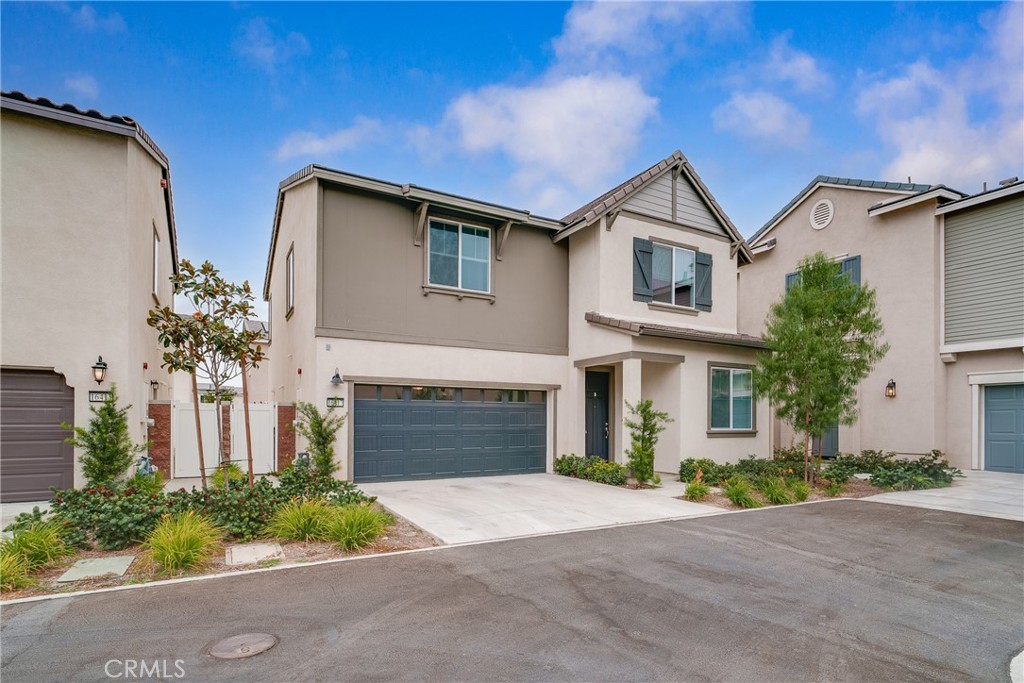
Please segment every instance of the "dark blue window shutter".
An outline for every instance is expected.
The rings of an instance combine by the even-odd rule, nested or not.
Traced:
[[[695,257],[695,309],[702,311],[712,311],[712,271],[713,259],[711,253],[696,252]]]
[[[843,260],[841,266],[841,272],[849,278],[851,282],[859,286],[861,283],[861,263],[860,256],[858,255]]]
[[[635,237],[633,241],[633,300],[649,302],[653,300],[652,275],[653,251],[653,241]]]
[[[788,292],[795,284],[798,280],[799,276],[799,272],[792,272],[786,274],[785,279],[785,290],[788,294]]]

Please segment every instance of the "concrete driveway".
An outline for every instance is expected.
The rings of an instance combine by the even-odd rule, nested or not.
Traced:
[[[685,518],[722,512],[721,508],[678,500],[671,495],[682,495],[682,490],[631,490],[550,474],[521,475],[360,484],[362,490],[377,497],[382,505],[448,544],[456,544],[635,523]]]
[[[183,681],[789,681],[1007,681],[1010,658],[1024,645],[1021,592],[1024,581],[1024,523],[929,510],[841,500],[807,505],[360,559],[354,561],[7,606],[0,613],[0,673],[4,681],[108,681],[107,671],[122,675],[125,660],[160,662],[172,678],[179,660]],[[252,659],[216,660],[205,653],[211,642],[254,630],[279,636],[278,646]]]
[[[965,471],[964,479],[957,479],[947,488],[879,494],[865,499],[870,501],[941,510],[1020,521],[1024,521],[1024,475],[983,471]]]

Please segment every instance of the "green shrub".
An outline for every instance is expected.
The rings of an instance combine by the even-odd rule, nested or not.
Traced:
[[[245,480],[227,489],[196,489],[189,491],[181,490],[168,494],[169,508],[177,512],[192,510],[210,520],[232,538],[247,542],[262,536],[269,521],[280,507],[290,499],[287,493],[277,488],[267,479],[261,477],[250,487]]]
[[[393,518],[386,513],[378,511],[366,505],[348,505],[338,509],[329,524],[326,537],[346,550],[352,550],[369,544],[381,536],[389,524],[393,523]]]
[[[33,583],[29,573],[29,564],[25,557],[19,553],[0,551],[0,591],[6,592],[26,587]]]
[[[157,470],[151,474],[146,474],[138,472],[126,481],[126,486],[135,488],[144,493],[162,493],[164,489],[164,482],[162,474]]]
[[[699,501],[704,499],[710,492],[710,488],[707,484],[700,480],[696,480],[688,483],[686,487],[685,497],[689,500],[694,501]]]
[[[132,406],[129,405],[122,409],[117,408],[117,397],[116,384],[112,384],[104,402],[98,407],[90,406],[93,416],[90,420],[88,428],[78,427],[65,423],[61,425],[63,429],[73,430],[73,436],[66,439],[68,443],[83,451],[80,459],[83,473],[91,486],[100,485],[110,485],[121,477],[130,467],[134,455],[147,449],[149,443],[137,445],[132,443],[128,422],[127,414]]]
[[[753,497],[751,487],[749,481],[742,477],[737,476],[730,479],[723,484],[722,491],[725,496],[733,503],[738,506],[744,508],[755,508],[762,507],[762,504]]]
[[[6,532],[12,533],[26,529],[35,524],[44,522],[48,511],[41,511],[38,506],[34,506],[31,512],[25,512],[19,513],[9,525],[2,530]]]
[[[581,474],[587,463],[587,458],[572,454],[570,455],[563,455],[555,459],[553,465],[554,472],[560,475],[581,478]]]
[[[785,461],[777,461],[773,459],[762,459],[752,455],[738,461],[735,466],[735,472],[753,481],[768,478],[785,476],[787,467]],[[801,461],[800,468],[804,467]]]
[[[829,497],[834,497],[839,495],[843,490],[844,486],[840,483],[833,482],[826,486],[825,490],[825,494]]]
[[[802,480],[795,480],[790,483],[790,488],[793,497],[796,502],[805,502],[809,496],[811,491],[811,487],[810,484]]]
[[[326,478],[333,478],[333,474],[339,467],[334,458],[334,443],[336,434],[343,425],[345,416],[338,416],[333,414],[333,409],[329,408],[326,413],[321,413],[315,405],[300,401],[295,404],[298,420],[295,427],[295,431],[307,440],[309,451],[311,455],[311,465],[315,475]]]
[[[960,470],[952,467],[941,451],[932,450],[929,454],[915,460],[909,461],[892,459],[874,470],[871,479],[872,484],[881,488],[896,490],[910,490],[949,487],[955,477],[963,476]]]
[[[769,502],[775,505],[785,505],[793,503],[793,498],[784,478],[771,476],[762,478],[756,481],[756,487],[764,496]]]
[[[65,523],[65,537],[68,543],[75,545],[85,545],[91,538],[101,550],[118,550],[142,541],[155,527],[162,514],[172,511],[168,498],[163,493],[146,493],[133,487],[123,489],[106,486],[96,486],[91,488],[56,491],[51,506],[53,516]]]
[[[326,539],[330,526],[338,512],[338,508],[322,500],[302,500],[296,499],[281,506],[271,519],[266,529],[268,534],[277,538],[301,541],[317,541]]]
[[[181,514],[163,517],[143,543],[145,557],[159,565],[164,572],[169,573],[195,568],[206,564],[220,547],[221,532],[208,520],[191,511]]]
[[[318,472],[314,466],[305,462],[297,461],[278,474],[279,488],[285,499],[297,498],[308,499],[324,499],[340,505],[375,502],[376,498],[365,494],[351,482],[336,479],[331,475],[324,475]]]
[[[658,441],[658,435],[666,429],[665,424],[673,421],[666,412],[654,410],[652,399],[641,399],[634,405],[626,404],[631,416],[623,421],[625,426],[631,432],[631,444],[627,454],[630,470],[638,483],[645,484],[654,478],[654,468],[655,448]]]
[[[247,474],[242,470],[238,464],[231,462],[226,465],[221,465],[216,468],[211,478],[211,486],[216,489],[225,489],[225,472],[231,489],[248,479]]]
[[[698,471],[702,472],[702,480],[711,486],[718,486],[735,474],[735,466],[728,463],[720,464],[708,458],[698,459],[689,458],[680,462],[680,481],[688,482],[696,478]]]
[[[62,557],[72,554],[72,550],[66,543],[61,533],[61,526],[54,522],[39,522],[16,532],[9,538],[0,543],[0,554],[18,554],[25,558],[29,571],[45,566]]]
[[[554,471],[558,474],[606,484],[620,486],[625,484],[630,470],[626,466],[605,460],[598,456],[581,457],[574,454],[561,456],[554,461]]]

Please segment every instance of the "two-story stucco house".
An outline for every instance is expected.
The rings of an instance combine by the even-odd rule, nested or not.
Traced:
[[[740,331],[760,335],[771,304],[784,296],[786,286],[801,259],[820,250],[836,258],[854,280],[874,287],[890,351],[859,387],[857,424],[833,428],[816,447],[826,455],[872,448],[918,456],[935,448],[945,451],[954,465],[964,468],[1024,471],[1024,266],[1024,183],[1015,183],[971,197],[945,187],[818,176],[747,241],[755,258],[740,270]],[[775,425],[774,445],[785,445],[803,438],[784,425]]]
[[[134,404],[128,420],[134,442],[147,440],[147,406],[150,401],[170,399],[169,376],[160,368],[161,350],[154,332],[146,324],[146,312],[156,304],[170,304],[173,294],[168,278],[177,267],[176,242],[168,158],[137,122],[127,117],[105,115],[5,91],[0,97],[2,164],[2,261],[0,363],[0,498],[5,502],[49,499],[49,486],[68,487],[84,483],[72,448],[63,442],[68,433],[59,427],[62,421],[85,426],[91,417],[89,409],[114,382],[124,403]],[[93,377],[106,364],[101,384]]]
[[[627,405],[648,397],[674,418],[658,445],[657,470],[673,473],[681,458],[701,455],[724,460],[768,452],[767,407],[752,400],[749,368],[761,340],[737,333],[737,266],[751,257],[744,242],[683,155],[678,152],[561,220],[412,185],[396,184],[311,165],[280,183],[265,283],[274,353],[268,366],[271,399],[340,406],[350,416],[336,446],[342,477],[370,481],[548,471],[559,453],[585,453],[623,461],[630,437],[621,424]]]

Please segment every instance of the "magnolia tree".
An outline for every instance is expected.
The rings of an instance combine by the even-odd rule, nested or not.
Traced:
[[[187,314],[179,314],[167,306],[149,311],[148,324],[156,329],[164,349],[162,366],[171,371],[185,371],[191,374],[202,483],[206,487],[206,471],[198,406],[197,373],[205,376],[212,383],[218,431],[218,461],[221,467],[228,467],[230,455],[223,450],[222,400],[232,392],[227,383],[241,375],[242,379],[249,482],[253,480],[252,443],[249,419],[247,373],[266,357],[257,342],[260,334],[247,328],[245,323],[254,317],[254,296],[247,280],[239,286],[223,278],[209,260],[197,268],[187,260],[182,260],[178,273],[170,278],[177,294],[183,296],[193,310]],[[229,485],[225,476],[225,487]]]
[[[753,376],[755,392],[770,400],[778,417],[805,434],[805,481],[813,478],[810,462],[811,443],[836,423],[853,424],[857,418],[857,386],[888,350],[888,344],[882,343],[883,327],[877,311],[876,294],[872,288],[854,283],[841,272],[841,265],[820,251],[800,262],[797,277],[783,299],[772,306],[763,337],[770,351],[758,354]]]

